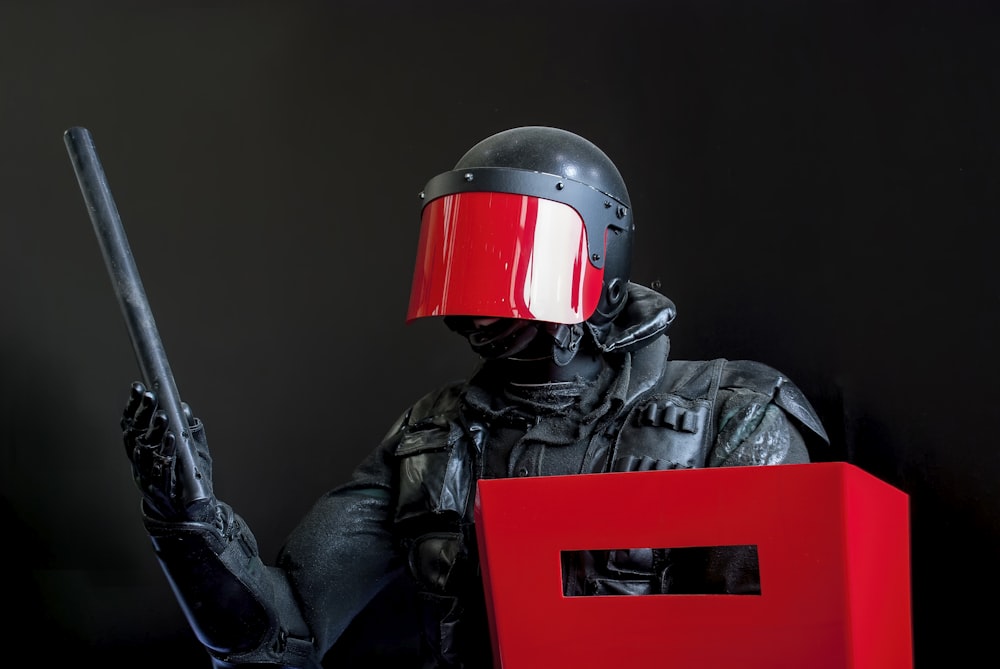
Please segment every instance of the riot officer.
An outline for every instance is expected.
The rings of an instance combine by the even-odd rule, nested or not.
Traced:
[[[828,439],[814,409],[794,384],[771,367],[751,361],[671,361],[666,331],[675,317],[675,304],[658,292],[629,281],[636,224],[625,182],[611,159],[589,140],[559,128],[531,126],[502,131],[475,144],[452,169],[430,179],[421,195],[421,225],[407,319],[438,317],[471,345],[481,362],[468,380],[432,390],[407,409],[347,482],[325,494],[299,523],[273,563],[264,563],[244,519],[214,496],[195,510],[179,506],[177,463],[169,456],[173,429],[149,388],[134,383],[122,420],[125,445],[143,498],[143,517],[157,555],[193,629],[217,666],[256,665],[318,667],[351,623],[380,592],[404,577],[421,621],[420,667],[487,667],[491,658],[472,510],[477,480],[485,478],[809,462],[811,441]],[[623,556],[589,554],[564,564],[565,594],[756,591],[755,554],[719,550],[700,553],[652,549]],[[211,468],[203,424],[187,410],[200,470],[210,482]],[[387,624],[385,638],[402,632]]]

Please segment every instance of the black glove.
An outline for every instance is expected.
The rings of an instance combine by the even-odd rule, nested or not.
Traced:
[[[178,458],[186,456],[187,450],[176,448],[176,436],[170,428],[167,413],[159,409],[156,395],[141,383],[135,382],[131,387],[129,398],[121,419],[121,425],[126,453],[132,465],[134,479],[143,495],[144,509],[147,514],[160,520],[175,521],[191,521],[215,523],[218,513],[218,505],[213,495],[195,504],[185,506],[184,477],[180,476]],[[182,403],[193,456],[201,485],[211,491],[212,463],[202,422],[194,416],[187,403]]]

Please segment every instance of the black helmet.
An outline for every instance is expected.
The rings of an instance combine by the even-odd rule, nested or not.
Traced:
[[[502,131],[477,143],[458,162],[453,170],[430,179],[422,193],[422,221],[407,321],[426,316],[465,316],[511,318],[567,324],[589,321],[597,326],[612,320],[624,307],[630,273],[634,227],[628,193],[619,171],[607,155],[591,142],[571,132],[551,127],[529,126]]]

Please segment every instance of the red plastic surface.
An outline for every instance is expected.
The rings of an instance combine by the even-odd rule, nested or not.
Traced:
[[[536,197],[506,193],[469,192],[438,197],[424,207],[407,317],[408,322],[420,317],[459,315],[540,320],[558,323],[579,323],[590,317],[598,304],[603,284],[603,271],[590,263],[585,225],[579,213],[567,204]]]
[[[479,481],[476,505],[477,527],[497,667],[502,669],[635,667],[777,669],[910,669],[912,665],[909,532],[908,495],[848,463],[813,464],[620,473]],[[729,545],[757,544],[761,583],[761,595],[677,595],[564,597],[562,593],[560,551],[569,550]]]

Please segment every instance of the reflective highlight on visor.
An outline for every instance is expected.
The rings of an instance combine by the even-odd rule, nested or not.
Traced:
[[[579,214],[569,205],[537,197],[495,192],[466,192],[438,198],[424,206],[421,229],[407,318],[408,322],[420,317],[457,315],[519,318],[569,324],[581,322],[593,315],[601,293],[603,272],[588,261],[585,226]]]

